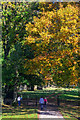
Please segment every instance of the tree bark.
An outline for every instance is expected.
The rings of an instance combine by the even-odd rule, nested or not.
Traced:
[[[4,104],[7,104],[7,100],[6,102],[7,98],[9,101],[11,98],[11,101],[13,101],[13,97],[14,91],[11,85],[9,86],[6,85],[5,88],[5,92],[4,90],[5,94],[4,99]],[[11,102],[8,102],[8,104],[11,104]]]
[[[67,88],[69,88],[70,82],[67,84]]]
[[[13,99],[15,103],[17,100],[17,87],[15,85],[14,90],[14,92]]]
[[[31,91],[34,91],[34,86],[31,86]]]

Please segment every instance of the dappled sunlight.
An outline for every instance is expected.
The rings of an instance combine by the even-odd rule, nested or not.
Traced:
[[[61,103],[61,107],[60,105],[59,109],[64,116],[66,117],[64,118],[72,118],[76,120],[79,116],[80,114],[79,110],[80,112],[80,107],[73,104],[73,105],[69,103],[71,102],[68,103]]]
[[[66,118],[74,118],[74,120],[77,120],[75,119],[79,116],[80,112],[79,114],[80,109],[77,103],[78,99],[76,96],[77,96],[77,92],[76,90],[74,94],[73,89],[71,92],[70,89],[67,89],[67,90],[59,88],[59,89],[52,90],[50,89],[51,90],[47,89],[49,90],[44,90],[44,93],[43,90],[37,91],[31,92],[33,91],[28,91],[27,93],[27,90],[25,94],[23,93],[24,94],[23,99],[25,98],[26,101],[27,94],[29,95],[29,99],[31,99],[36,98],[36,94],[38,97],[37,101],[38,99],[39,101],[39,98],[43,95],[44,98],[46,96],[48,100],[48,113],[50,112],[51,115],[51,111],[55,111],[57,112],[58,110],[61,111],[62,115]],[[24,101],[19,108],[18,106],[14,107],[13,107],[9,105],[5,106],[7,105],[3,105],[2,110],[3,108],[3,118],[6,118],[8,115],[8,118],[27,118],[25,117],[30,118],[37,118],[38,116],[37,111],[39,107],[40,110],[39,104],[37,104],[37,107],[35,103],[33,106],[33,101],[34,103],[36,99],[33,100],[32,102],[27,105],[25,105]],[[56,106],[57,107],[56,95],[60,93],[61,93],[63,94],[60,94],[60,107],[59,105],[57,110]],[[69,99],[65,99],[66,95],[68,98]],[[65,91],[66,94],[64,94]],[[70,99],[69,100],[69,101],[66,100]],[[74,101],[71,101],[72,100]]]
[[[37,109],[27,109],[27,106],[26,109],[24,107],[18,108],[19,107],[16,108],[14,107],[11,109],[10,110],[8,106],[6,109],[5,105],[3,108],[2,106],[3,112],[2,114],[3,118],[9,117],[7,118],[27,118],[25,117],[30,118],[37,118]]]

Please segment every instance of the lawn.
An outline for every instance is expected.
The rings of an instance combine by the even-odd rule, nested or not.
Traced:
[[[48,89],[33,91],[23,91],[19,93],[23,96],[23,99],[31,98],[32,100],[34,97],[34,100],[37,96],[38,100],[41,96],[45,97],[49,97],[49,98],[54,96],[54,98],[57,94],[61,94],[59,95],[60,99],[63,99],[72,101],[76,100],[79,101],[80,100],[79,89],[67,88],[48,88]]]
[[[64,118],[70,118],[72,120],[77,120],[78,117],[80,117],[80,113],[79,110],[80,112],[80,107],[76,105],[68,103],[69,104],[65,103],[61,103],[60,107],[58,107],[59,110],[62,114]]]
[[[29,117],[29,120],[33,120],[31,119],[35,118],[35,120],[38,120],[37,108],[35,107],[22,106],[19,108],[20,107],[15,107],[8,105],[3,105],[2,107],[3,113],[2,111],[2,116],[3,120],[5,120],[5,118],[9,118],[11,120],[11,118],[17,118],[15,119],[20,118],[27,118],[28,119]]]

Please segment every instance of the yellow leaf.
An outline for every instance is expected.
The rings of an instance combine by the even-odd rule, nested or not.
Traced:
[[[75,70],[75,66],[73,66],[73,70]]]

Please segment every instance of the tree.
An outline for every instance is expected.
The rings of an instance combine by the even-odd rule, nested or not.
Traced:
[[[38,85],[43,84],[44,86],[44,80],[43,82],[42,76],[33,74],[27,74],[27,75],[22,73],[21,76],[23,76],[25,79],[26,80],[29,82],[29,86],[31,87],[31,91],[34,91],[34,85]]]
[[[45,76],[48,74],[49,74],[53,76],[53,73],[55,77],[56,77],[56,73],[55,75],[54,72],[57,72],[58,76],[57,77],[59,82],[61,82],[61,85],[71,83],[72,84],[76,84],[77,86],[78,78],[78,72],[79,72],[77,68],[79,68],[78,65],[79,49],[78,45],[79,43],[78,39],[79,35],[78,33],[79,31],[79,8],[75,5],[76,6],[72,5],[69,4],[64,7],[63,4],[60,4],[59,9],[54,9],[51,11],[47,11],[43,10],[40,15],[40,13],[39,12],[39,17],[34,16],[33,23],[29,22],[30,23],[26,24],[26,30],[28,34],[28,35],[26,38],[25,44],[29,44],[35,52],[34,53],[35,58],[27,62],[26,62],[25,66],[26,68],[30,68],[26,73],[26,74],[31,73],[37,73],[37,69],[38,70]],[[62,72],[61,77],[59,78],[59,73]],[[67,63],[64,67],[64,63],[65,63],[67,62]],[[66,83],[66,78],[68,82]],[[56,79],[55,82],[57,82],[57,81]],[[69,77],[66,76],[69,75]],[[46,2],[45,4],[47,4]],[[62,62],[63,60],[64,62]],[[65,75],[65,79],[64,77]],[[66,68],[68,69],[65,69]]]
[[[26,45],[27,46],[23,45],[24,41],[24,37],[26,33],[25,28],[25,24],[29,22],[27,21],[32,21],[33,19],[33,15],[36,15],[37,13],[37,8],[38,4],[36,3],[32,3],[24,2],[26,3],[20,2],[1,2],[2,6],[2,11],[3,9],[2,16],[2,54],[3,58],[2,67],[3,86],[6,85],[5,90],[6,96],[8,96],[7,94],[11,93],[12,90],[14,92],[15,86],[19,86],[22,82],[23,81],[24,83],[24,77],[23,77],[18,74],[25,71],[23,65],[25,57],[25,55],[27,59],[31,59],[35,56],[34,55],[32,51],[30,46]],[[12,95],[12,99],[14,94],[14,93]],[[22,49],[22,46],[24,47]],[[33,13],[32,11],[33,8]],[[26,82],[28,83],[27,80]]]
[[[34,17],[32,16],[37,14],[37,10],[34,9],[37,9],[38,4],[36,3],[32,4],[34,3],[22,2],[2,2],[2,11],[3,9],[2,16],[2,37],[3,51],[3,55],[4,59],[7,59],[8,56],[10,51],[13,47],[14,43],[16,43],[18,41],[23,41],[24,43],[24,37],[26,33],[25,28],[25,24],[29,22],[29,21],[31,22],[33,18]],[[36,7],[36,8],[34,7],[35,5]],[[33,13],[32,11],[33,8]]]
[[[3,78],[3,86],[6,85],[5,90],[6,96],[4,96],[10,98],[9,94],[10,95],[13,97],[11,98],[16,98],[17,96],[18,89],[16,88],[18,87],[25,82],[25,77],[20,74],[23,73],[21,74],[25,73],[24,65],[25,61],[25,58],[29,59],[33,59],[31,58],[35,56],[32,56],[33,52],[30,53],[32,54],[29,54],[31,50],[32,49],[28,46],[22,46],[22,44],[18,42],[17,42],[14,47],[14,50],[10,53],[10,57],[8,57],[8,60],[4,60],[3,63],[4,61],[3,66],[3,72],[2,70],[3,76],[2,74]],[[26,79],[26,84],[28,84],[28,82]],[[5,69],[5,65],[6,63],[6,67]],[[10,93],[12,93],[13,90],[13,94]]]

